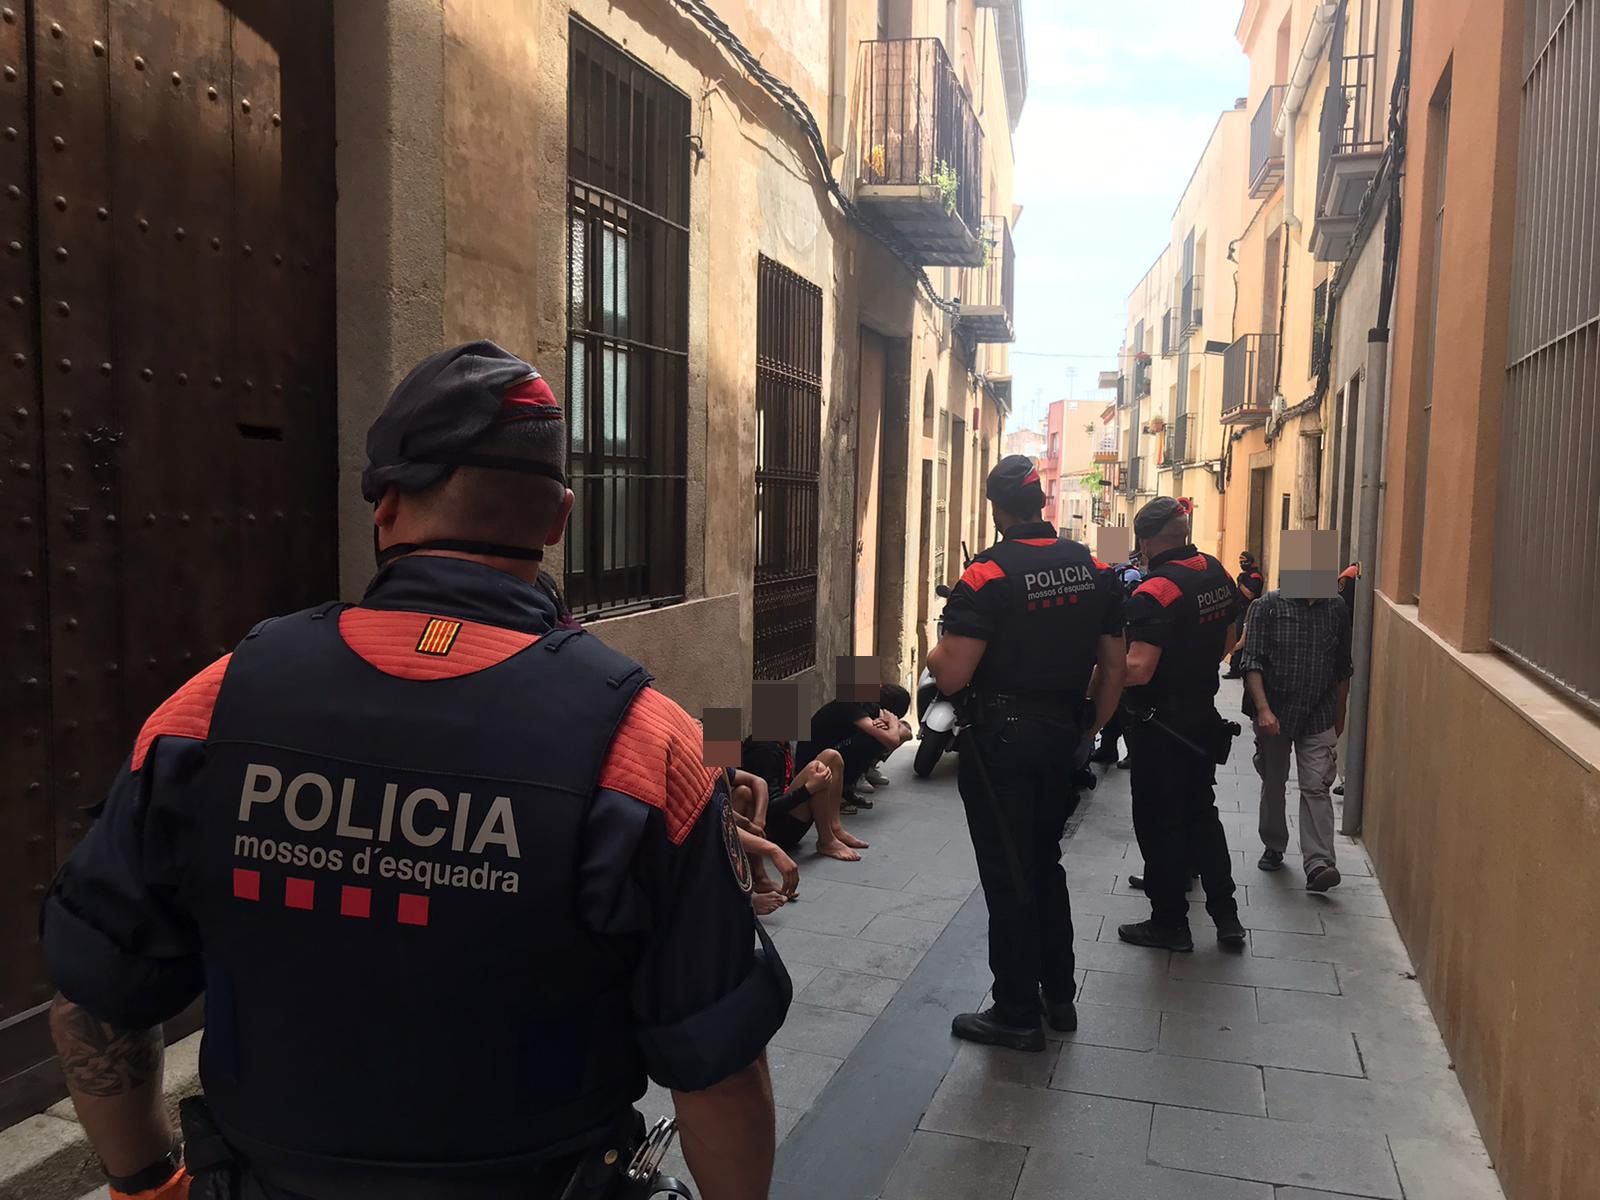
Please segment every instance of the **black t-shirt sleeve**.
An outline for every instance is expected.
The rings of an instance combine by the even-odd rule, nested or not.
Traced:
[[[183,816],[186,788],[204,757],[200,742],[178,738],[162,738],[147,752],[137,772],[126,762],[113,781],[99,818],[64,864],[45,900],[41,916],[41,938],[49,977],[63,995],[106,1023],[125,1029],[145,1029],[177,1015],[201,993],[203,980],[198,932],[179,896],[183,881],[181,840],[188,823]]]
[[[985,641],[992,640],[1001,623],[1001,618],[1007,603],[1010,585],[1000,565],[980,554],[967,568],[954,588],[944,610],[944,630],[948,633]]]
[[[1141,642],[1164,648],[1169,645],[1176,622],[1178,606],[1182,594],[1177,584],[1163,576],[1152,576],[1140,584],[1128,601],[1125,610],[1125,631],[1129,642]]]
[[[1106,598],[1100,631],[1101,636],[1112,636],[1121,634],[1125,631],[1127,601],[1121,581],[1110,571],[1100,574],[1100,589]]]

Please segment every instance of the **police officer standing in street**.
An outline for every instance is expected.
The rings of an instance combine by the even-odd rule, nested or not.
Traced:
[[[995,1002],[988,1010],[956,1016],[952,1031],[959,1038],[1023,1050],[1044,1050],[1040,1013],[1058,1032],[1076,1030],[1073,929],[1059,842],[1074,799],[1072,776],[1119,701],[1125,664],[1120,586],[1082,544],[1063,539],[1041,516],[1044,498],[1036,467],[1024,455],[1002,458],[985,485],[1001,540],[976,556],[953,591],[944,612],[944,635],[927,659],[940,691],[950,696],[972,686],[960,751],[959,784],[989,915],[989,952]]]
[[[1215,806],[1215,764],[1225,760],[1230,727],[1215,710],[1219,662],[1234,642],[1240,605],[1235,585],[1219,562],[1192,545],[1189,502],[1160,496],[1145,505],[1135,517],[1134,533],[1147,565],[1146,576],[1127,603],[1126,622],[1128,646],[1125,705],[1132,760],[1131,781],[1135,833],[1145,861],[1144,889],[1152,904],[1151,919],[1118,927],[1122,941],[1176,951],[1192,951],[1186,892],[1191,866],[1200,874],[1220,944],[1234,950],[1244,946],[1226,837]]]
[[[764,1048],[790,1003],[790,978],[751,914],[751,880],[721,773],[704,766],[700,728],[633,663],[578,629],[559,629],[556,602],[537,582],[543,547],[559,542],[574,499],[565,485],[566,424],[549,388],[529,364],[485,341],[430,356],[399,385],[369,432],[362,493],[373,506],[379,569],[360,604],[330,604],[264,622],[151,714],[110,790],[100,819],[66,863],[45,903],[41,936],[56,995],[50,1025],[76,1109],[118,1196],[333,1200],[356,1196],[419,1200],[614,1196],[644,1127],[633,1107],[650,1078],[673,1090],[685,1157],[706,1200],[766,1196],[774,1151],[774,1110]],[[182,1146],[163,1113],[161,1025],[204,993],[206,1022],[200,1065],[205,1101],[184,1101]]]

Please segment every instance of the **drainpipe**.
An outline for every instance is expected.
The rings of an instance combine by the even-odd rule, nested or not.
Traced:
[[[1276,126],[1276,132],[1284,141],[1284,223],[1298,231],[1302,224],[1294,212],[1295,181],[1295,119],[1306,96],[1332,29],[1339,5],[1335,3],[1322,3],[1312,12],[1312,23],[1292,75]]]
[[[1357,584],[1357,599],[1352,644],[1353,674],[1350,688],[1347,733],[1344,810],[1341,831],[1351,837],[1361,831],[1364,802],[1364,786],[1371,684],[1371,652],[1375,614],[1378,529],[1381,493],[1382,452],[1385,418],[1389,331],[1386,325],[1369,330],[1365,388],[1362,398],[1362,415],[1365,420],[1362,439],[1357,549],[1357,561],[1363,565]]]

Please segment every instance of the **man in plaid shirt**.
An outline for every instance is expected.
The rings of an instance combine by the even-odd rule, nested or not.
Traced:
[[[1285,791],[1291,748],[1296,762],[1300,791],[1300,842],[1308,890],[1322,893],[1341,882],[1335,856],[1333,806],[1330,788],[1336,776],[1336,741],[1343,732],[1351,673],[1351,631],[1345,604],[1337,598],[1292,598],[1274,589],[1252,605],[1240,660],[1246,683],[1245,712],[1254,718],[1256,737],[1255,765],[1262,779],[1258,830],[1265,848],[1258,865],[1263,871],[1281,870],[1288,839],[1285,811]]]

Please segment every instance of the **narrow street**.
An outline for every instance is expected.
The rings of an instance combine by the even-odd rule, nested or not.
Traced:
[[[1324,897],[1304,892],[1297,854],[1274,876],[1256,870],[1256,781],[1245,738],[1218,774],[1218,799],[1234,856],[1250,950],[1241,958],[1217,950],[1201,902],[1194,901],[1195,954],[1171,954],[1121,945],[1115,926],[1148,915],[1148,905],[1126,880],[1141,868],[1130,819],[1128,774],[1110,769],[1070,822],[1065,858],[1076,923],[1080,1028],[1035,1055],[959,1043],[948,1035],[951,1015],[980,1005],[988,984],[984,908],[950,759],[927,782],[913,779],[907,750],[887,764],[892,785],[850,825],[874,846],[860,865],[804,858],[802,898],[768,921],[793,976],[796,1002],[769,1052],[781,1138],[773,1197],[904,1200],[929,1197],[1101,1200],[1402,1200],[1500,1200],[1502,1194],[1379,887],[1359,842],[1339,838],[1343,885]],[[653,1089],[642,1108],[651,1117],[671,1110],[666,1094]],[[1238,685],[1225,682],[1219,708],[1237,709]]]

